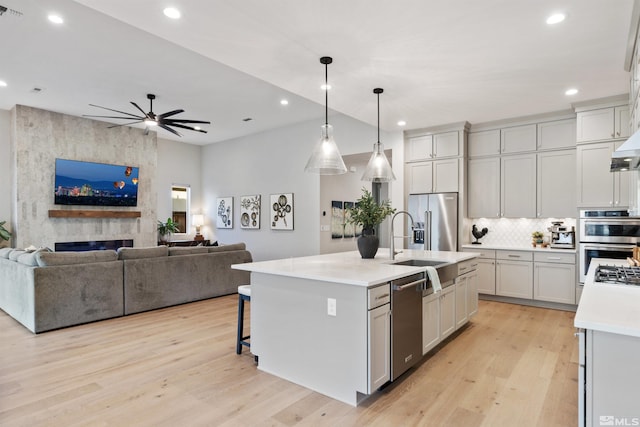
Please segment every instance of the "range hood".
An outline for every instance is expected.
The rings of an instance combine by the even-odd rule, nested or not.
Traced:
[[[610,170],[614,172],[630,170],[636,170],[640,169],[640,128],[616,150],[612,154]]]

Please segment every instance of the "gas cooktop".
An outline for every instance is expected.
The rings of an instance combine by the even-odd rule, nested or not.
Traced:
[[[597,267],[595,274],[595,282],[601,283],[633,285],[640,286],[640,267],[626,267],[603,265]]]

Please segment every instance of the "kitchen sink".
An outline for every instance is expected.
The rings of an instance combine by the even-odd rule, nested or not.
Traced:
[[[395,265],[413,266],[420,267],[425,267],[430,266],[437,267],[447,263],[446,261],[429,260],[417,259],[410,259],[408,260],[400,261],[392,263]]]

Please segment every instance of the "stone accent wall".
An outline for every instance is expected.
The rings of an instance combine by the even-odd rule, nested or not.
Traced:
[[[109,123],[18,105],[11,112],[11,149],[13,171],[12,208],[15,223],[14,238],[15,247],[38,246],[54,247],[55,242],[124,239],[133,239],[136,247],[157,245],[156,225],[157,193],[155,182],[157,163],[157,141],[155,132],[144,135],[143,130],[126,126],[107,129]],[[137,166],[139,170],[138,207],[123,207],[63,206],[54,204],[55,158]],[[141,211],[141,217],[132,219],[108,218],[48,218],[48,211],[53,209],[116,210]]]

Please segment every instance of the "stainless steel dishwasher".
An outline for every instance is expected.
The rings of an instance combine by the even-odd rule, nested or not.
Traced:
[[[392,327],[391,342],[392,351],[391,358],[391,381],[393,381],[421,359],[422,355],[422,297],[426,282],[425,273],[418,273],[392,281],[391,314]]]

